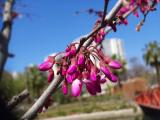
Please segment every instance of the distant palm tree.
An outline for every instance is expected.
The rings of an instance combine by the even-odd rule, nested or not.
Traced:
[[[43,73],[39,71],[37,67],[35,66],[30,66],[29,68],[28,66],[25,72],[26,74],[26,83],[27,87],[29,90],[31,94],[32,98],[37,98],[41,95],[40,94],[42,91],[47,82],[46,83],[47,78],[46,74]]]
[[[145,50],[143,57],[147,65],[151,65],[150,66],[155,68],[156,71],[157,81],[160,85],[160,44],[156,41],[152,41],[154,42],[150,42],[150,43],[146,45]]]

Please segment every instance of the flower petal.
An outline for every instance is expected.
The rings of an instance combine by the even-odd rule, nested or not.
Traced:
[[[74,80],[71,86],[71,88],[72,96],[76,97],[80,95],[82,90],[82,82],[80,80],[76,79],[77,80]]]
[[[108,65],[112,68],[115,69],[120,69],[122,66],[120,62],[113,60],[111,61],[110,61]]]
[[[46,61],[44,62],[38,66],[38,69],[41,71],[46,71],[52,68],[53,65],[54,64],[48,61]]]
[[[68,91],[68,86],[66,81],[64,81],[62,85],[62,91],[64,95],[67,95]]]

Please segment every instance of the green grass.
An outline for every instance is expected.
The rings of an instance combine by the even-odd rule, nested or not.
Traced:
[[[41,113],[39,117],[41,118],[54,117],[59,116],[63,116],[75,114],[82,113],[88,113],[100,111],[104,111],[117,110],[132,107],[132,106],[127,103],[127,102],[122,99],[121,100],[121,95],[117,95],[111,96],[106,95],[104,96],[99,96],[84,98],[80,98],[70,103],[66,104],[59,105],[51,107],[44,113]]]

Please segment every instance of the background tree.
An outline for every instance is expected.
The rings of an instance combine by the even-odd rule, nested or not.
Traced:
[[[36,66],[29,66],[28,68],[27,66],[25,73],[24,73],[26,77],[26,86],[30,92],[30,94],[32,98],[32,99],[37,98],[39,97],[41,92],[46,85],[47,85],[46,82],[47,84],[46,80],[47,78],[46,74],[39,71]]]
[[[150,66],[155,68],[156,71],[157,81],[160,85],[160,45],[157,41],[153,41],[153,42],[148,43],[145,48],[145,51],[143,57],[147,65],[151,65]]]

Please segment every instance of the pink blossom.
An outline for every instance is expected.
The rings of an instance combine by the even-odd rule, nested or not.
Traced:
[[[48,81],[49,83],[53,80],[54,76],[54,72],[51,68],[49,71]]]
[[[78,65],[83,65],[85,60],[84,54],[79,54],[78,57]]]
[[[100,66],[100,70],[105,74],[107,78],[111,79],[111,73],[109,69],[105,66]]]
[[[86,88],[88,92],[92,95],[96,95],[96,89],[93,83],[91,82],[85,82]]]
[[[38,69],[41,71],[46,71],[52,68],[53,65],[54,64],[48,61],[46,61],[44,62],[38,66]]]
[[[111,79],[109,79],[113,82],[117,82],[118,79],[116,75],[112,74],[111,75]]]
[[[105,36],[105,30],[104,29],[100,29],[99,33],[101,36]]]
[[[67,95],[68,91],[68,86],[66,81],[63,81],[62,86],[62,91],[64,95]]]
[[[96,92],[100,93],[101,91],[100,81],[98,80],[96,81],[93,82],[93,83],[95,87],[96,91]]]
[[[72,83],[74,79],[72,75],[68,74],[66,75],[66,79],[68,83]]]
[[[110,61],[108,65],[112,68],[115,69],[120,69],[122,66],[120,62],[113,60],[111,61]]]
[[[96,81],[97,77],[96,68],[95,67],[91,67],[90,78],[92,81]]]
[[[72,44],[70,51],[69,51],[72,56],[74,56],[76,53],[76,47],[73,45]]]
[[[73,96],[75,97],[80,96],[82,89],[82,82],[80,80],[76,79],[77,80],[74,80],[71,86],[72,97]]]
[[[72,74],[76,72],[77,70],[77,66],[75,65],[70,65],[67,71],[68,74]]]
[[[97,43],[101,43],[103,38],[103,36],[99,35],[98,34],[95,38],[95,42]]]

